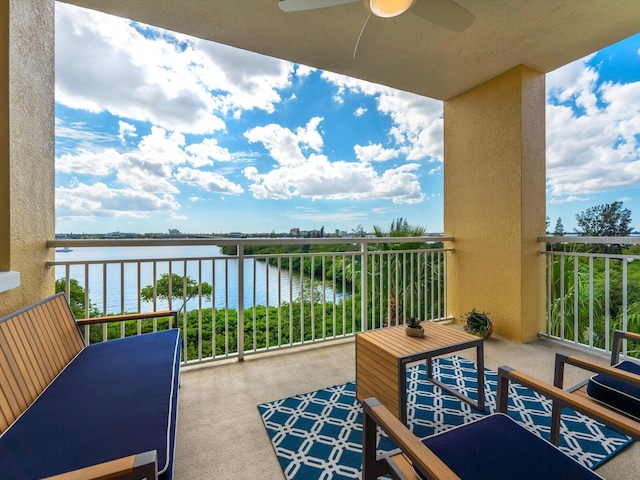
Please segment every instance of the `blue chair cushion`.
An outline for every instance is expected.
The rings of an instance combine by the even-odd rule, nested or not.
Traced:
[[[561,480],[601,479],[602,477],[580,464],[547,441],[522,427],[505,414],[493,414],[481,419],[424,439],[423,443],[441,459],[461,478],[468,480],[514,480]]]
[[[0,436],[0,478],[17,480],[41,478],[127,456],[153,450],[157,450],[157,463],[161,479],[171,479],[174,446],[180,359],[180,332],[176,329],[94,344],[84,348],[64,369],[13,425]]]
[[[625,382],[600,374],[590,377],[587,386],[587,395],[596,400],[610,407],[628,415],[636,419],[640,420],[640,382],[637,384],[632,384]],[[640,364],[629,361],[623,361],[613,366],[615,368],[636,374],[640,377]]]

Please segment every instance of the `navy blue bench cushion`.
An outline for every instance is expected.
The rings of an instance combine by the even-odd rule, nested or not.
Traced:
[[[170,330],[95,344],[83,349],[25,412],[0,438],[0,479],[32,479],[45,477],[134,454],[157,449],[158,470],[163,472],[163,478],[171,478],[179,375],[180,335],[179,330]]]
[[[631,384],[600,374],[590,377],[587,386],[587,394],[592,398],[626,414],[640,420],[640,385],[636,384]],[[630,361],[623,361],[613,366],[615,368],[640,375],[640,365]]]
[[[423,443],[429,448],[462,479],[495,480],[560,480],[602,479],[602,477],[581,465],[548,442],[522,427],[509,417],[503,414],[493,414],[481,419],[424,439]]]

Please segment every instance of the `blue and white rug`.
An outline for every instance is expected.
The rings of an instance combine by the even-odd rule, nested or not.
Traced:
[[[355,395],[355,382],[257,405],[286,478],[290,480],[321,480],[361,479],[362,408]],[[476,419],[484,415],[426,380],[425,368],[422,364],[408,369],[407,378],[409,427],[416,436],[424,437]],[[560,448],[585,466],[594,469],[632,442],[629,438],[569,409],[564,409],[562,419]],[[514,419],[545,439],[549,439],[551,402],[538,394],[520,385],[511,384],[509,399],[510,404],[509,413]],[[456,386],[456,390],[474,397],[477,391],[476,370],[474,363],[456,356],[434,360],[434,376],[442,381]],[[497,385],[497,373],[486,369],[485,380],[485,394],[486,412],[495,412]],[[395,448],[388,438],[382,436],[378,448],[383,452]]]

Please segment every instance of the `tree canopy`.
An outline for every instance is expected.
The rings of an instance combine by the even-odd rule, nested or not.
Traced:
[[[623,207],[623,202],[616,201],[610,204],[604,204],[591,207],[576,216],[579,228],[574,230],[581,236],[622,237],[629,236],[633,229],[630,225],[631,221],[631,211]],[[598,249],[606,253],[620,253],[622,249],[621,245],[606,245]]]
[[[74,318],[79,319],[90,317],[96,317],[102,315],[93,304],[89,299],[89,309],[86,308],[86,299],[85,290],[76,279],[71,278],[69,281],[69,293],[68,302],[72,311]],[[65,278],[60,278],[55,280],[55,293],[66,292],[66,282]]]
[[[554,236],[564,236],[565,234],[564,226],[563,225],[560,216],[557,220],[554,232]]]
[[[623,207],[622,201],[616,201],[610,204],[604,204],[591,207],[575,216],[579,227],[575,230],[579,235],[586,236],[629,236],[633,229],[630,225],[631,221],[631,211]]]
[[[213,289],[211,285],[205,282],[199,284],[194,280],[187,276],[184,277],[174,273],[169,278],[169,274],[162,274],[155,284],[155,298],[161,299],[169,301],[170,297],[172,302],[179,300],[184,301],[180,309],[185,309],[188,301],[193,298],[198,296],[200,286],[202,297],[207,300],[211,299]],[[141,298],[146,301],[152,301],[154,297],[154,285],[148,285],[141,289]],[[186,282],[186,291],[184,288]]]

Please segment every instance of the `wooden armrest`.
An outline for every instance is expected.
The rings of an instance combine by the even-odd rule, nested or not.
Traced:
[[[375,398],[364,399],[363,406],[364,423],[367,430],[362,436],[368,441],[367,446],[363,446],[364,457],[375,455],[375,428],[373,433],[369,430],[372,425],[371,421],[382,429],[402,451],[411,462],[414,468],[420,471],[425,477],[437,480],[459,480],[458,476],[417,437],[395,416]],[[384,473],[374,463],[378,460],[374,458],[363,458],[363,480],[370,480]]]
[[[612,429],[640,440],[640,422],[628,417],[597,402],[581,396],[575,395],[560,388],[541,381],[531,376],[504,366],[499,368],[498,373],[499,388],[498,393],[498,410],[506,413],[507,393],[508,388],[500,387],[502,382],[514,381],[527,387],[545,396],[553,401],[551,442],[557,445],[559,431],[560,413],[564,407],[569,407],[604,424]]]
[[[560,364],[569,364],[599,374],[603,374],[628,383],[636,384],[640,384],[640,376],[611,366],[605,365],[580,357],[573,355],[568,355],[561,353],[556,353],[556,361]]]
[[[76,320],[79,326],[106,323],[119,322],[131,320],[138,320],[173,316],[177,326],[178,315],[178,311],[172,310],[168,311],[165,311],[142,313],[115,315],[100,317],[95,317]]]
[[[124,457],[100,464],[95,465],[49,477],[43,480],[107,480],[111,479],[130,480],[135,480],[144,479],[149,480],[157,478],[157,466],[156,451],[154,450],[140,454]]]
[[[633,373],[598,363],[573,355],[568,355],[561,352],[556,353],[554,376],[554,386],[564,389],[564,375],[565,365],[567,364],[593,372],[598,374],[602,374],[630,384],[640,385],[640,377]],[[569,392],[573,392],[587,383],[585,381],[568,389]]]
[[[627,339],[630,340],[638,342],[640,342],[640,334],[632,332],[622,332],[622,336]]]

